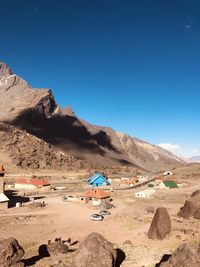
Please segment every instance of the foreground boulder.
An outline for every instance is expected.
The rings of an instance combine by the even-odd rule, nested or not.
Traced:
[[[64,254],[68,252],[68,246],[61,241],[59,240],[60,241],[56,241],[48,245],[47,246],[47,250],[50,255],[55,254]]]
[[[197,219],[200,219],[200,190],[196,190],[198,191],[193,192],[190,199],[185,201],[183,208],[182,206],[178,214],[178,216],[183,217],[181,218],[190,219],[188,218],[193,217]]]
[[[186,200],[184,205],[180,210],[178,214],[178,216],[185,218],[186,219],[190,219],[188,218],[193,217],[196,212],[198,208],[192,201]]]
[[[106,240],[103,236],[97,233],[91,233],[85,240],[81,245],[80,247],[75,253],[72,258],[70,263],[66,266],[75,267],[114,267],[116,263],[117,254],[111,243]]]
[[[22,247],[19,244],[17,240],[11,237],[7,239],[0,240],[0,266],[3,267],[7,267],[11,266],[16,267],[22,267],[25,265],[21,262],[20,261],[24,255],[24,251]]]
[[[177,248],[177,249],[168,260],[169,261],[164,262],[159,265],[161,267],[199,267],[200,265],[200,243],[190,246],[189,246],[186,244],[184,244]]]
[[[158,208],[157,209],[154,216],[150,226],[150,228],[148,232],[148,237],[151,239],[164,239],[171,231],[171,220],[169,215],[166,209],[162,207]]]

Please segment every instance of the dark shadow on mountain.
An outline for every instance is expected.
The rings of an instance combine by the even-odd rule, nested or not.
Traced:
[[[127,160],[123,159],[118,159],[118,162],[124,165],[128,166],[132,166],[132,168],[134,164],[136,167],[136,165]]]
[[[162,258],[159,263],[156,264],[155,267],[160,267],[161,263],[167,262],[171,256],[171,254],[164,254]]]
[[[17,126],[53,145],[64,148],[72,147],[83,150],[88,150],[93,153],[104,155],[104,151],[100,148],[102,147],[108,149],[117,153],[120,153],[111,143],[110,137],[103,131],[101,130],[97,133],[93,135],[89,132],[85,126],[74,116],[64,115],[58,115],[52,116],[48,118],[42,113],[36,110],[30,109],[17,117],[12,123],[13,125]]]

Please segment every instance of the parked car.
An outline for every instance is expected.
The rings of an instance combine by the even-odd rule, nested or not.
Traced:
[[[105,218],[101,215],[99,214],[93,214],[90,216],[90,220],[95,221],[101,221]]]
[[[111,215],[111,212],[110,212],[106,210],[102,210],[102,212],[101,210],[99,214],[104,216],[105,215]]]

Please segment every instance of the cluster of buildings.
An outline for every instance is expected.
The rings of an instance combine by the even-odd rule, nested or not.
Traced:
[[[47,180],[43,179],[26,179],[22,178],[24,179],[18,179],[14,184],[13,188],[16,189],[32,190],[34,191],[39,189],[40,188],[48,188],[48,189],[50,188],[50,184]]]
[[[10,195],[10,199],[6,196],[5,191],[8,190],[15,190],[15,189],[19,190],[19,189],[23,190],[36,191],[38,192],[38,189],[47,190],[51,189],[50,188],[50,184],[47,180],[41,179],[28,179],[22,178],[24,179],[19,179],[15,182],[10,184],[5,184],[4,181],[5,170],[2,165],[2,167],[0,167],[0,209],[3,210],[7,209],[9,205],[9,200],[10,202],[14,199]],[[17,204],[21,204],[20,203],[16,203],[16,205],[17,207]]]
[[[74,196],[69,195],[64,197],[64,201],[76,202],[81,203],[90,203],[94,206],[97,206],[101,204],[102,203],[109,203],[111,199],[110,200],[110,195],[108,191],[110,188],[111,190],[110,186],[111,184],[109,180],[101,174],[100,173],[96,173],[88,179],[86,183],[87,191]],[[107,190],[103,190],[102,188],[106,189],[105,188],[105,186]]]
[[[170,172],[165,172],[164,174],[158,177],[154,180],[148,183],[148,188],[142,191],[139,191],[135,193],[135,197],[140,198],[148,198],[152,196],[156,191],[156,189],[169,189],[178,188],[182,186],[182,181],[181,181],[174,175]]]

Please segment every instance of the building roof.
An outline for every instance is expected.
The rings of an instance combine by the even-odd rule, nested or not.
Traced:
[[[101,174],[99,173],[97,173],[95,174],[89,178],[88,183],[92,184],[99,178],[103,178],[101,179],[105,180],[106,183],[110,184],[108,180]]]
[[[165,180],[166,181],[174,181],[176,183],[181,183],[180,179],[179,179],[174,175],[170,175],[172,176],[168,176]]]
[[[3,193],[0,193],[0,203],[3,202],[8,202],[9,200],[7,196]]]
[[[103,199],[111,196],[110,195],[110,194],[99,188],[96,188],[92,190],[89,190],[81,195],[87,197],[92,198]]]
[[[18,179],[16,182],[16,184],[28,184],[36,186],[43,186],[51,184],[46,180],[42,179]]]
[[[163,181],[163,182],[166,187],[173,188],[178,188],[178,187],[175,181]]]

